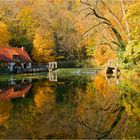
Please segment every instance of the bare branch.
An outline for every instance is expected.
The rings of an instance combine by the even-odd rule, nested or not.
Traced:
[[[90,10],[88,6],[87,8],[85,8],[79,11],[77,14],[79,14],[87,10]]]
[[[102,0],[100,1],[102,2],[104,6],[106,6],[109,11],[118,24],[121,28],[121,29],[125,30],[124,29],[122,25],[117,17],[106,3]]]
[[[83,36],[93,29],[94,28],[102,24],[106,24],[103,22],[99,22],[99,23],[93,26],[86,31],[84,32],[82,36]]]
[[[80,0],[81,3],[88,6],[92,6],[88,3],[88,0],[86,1]]]
[[[101,14],[98,14],[96,10],[98,9],[93,8],[89,3],[81,0],[81,1],[84,5],[88,6],[92,13],[91,13],[87,15],[92,15],[101,20],[102,20],[102,22],[92,27],[91,27],[89,31],[95,27],[96,27],[102,23],[103,23],[109,26],[110,28],[113,32],[117,39],[118,43],[115,43],[118,44],[119,47],[123,50],[125,50],[125,46],[126,48],[125,43],[121,36],[119,32],[113,25],[110,20],[105,17],[100,15]],[[87,30],[86,34],[88,32]]]
[[[91,8],[93,12],[93,13],[96,17],[106,21],[106,24],[111,25],[111,22],[106,18],[97,14],[97,12],[95,11],[96,10]]]
[[[121,23],[117,17],[106,3],[102,0],[101,0],[102,4],[106,7],[107,7],[108,10],[112,16],[118,24],[119,26],[124,32],[127,38],[127,33]]]
[[[129,27],[128,20],[125,20],[125,22],[127,33],[127,39],[129,42],[130,38],[130,31]],[[121,4],[122,11],[123,13],[123,17],[124,15],[125,17],[126,13],[124,5],[124,0],[120,0]]]

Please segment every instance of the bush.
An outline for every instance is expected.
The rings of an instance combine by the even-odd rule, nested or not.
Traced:
[[[72,60],[62,61],[58,61],[58,68],[91,68],[95,67],[95,65],[93,59],[92,60],[88,59],[86,60]]]

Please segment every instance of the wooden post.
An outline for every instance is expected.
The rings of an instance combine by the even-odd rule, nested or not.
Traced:
[[[57,73],[55,72],[51,72],[51,70],[48,74],[48,78],[50,82],[51,81],[57,82]]]
[[[57,68],[57,62],[49,62],[48,69],[49,71],[53,71],[52,70]]]

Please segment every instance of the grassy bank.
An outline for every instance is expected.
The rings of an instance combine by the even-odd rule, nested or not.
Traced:
[[[62,69],[58,69],[54,72],[57,72],[57,76],[59,77],[72,76],[76,75],[85,76],[90,75],[88,76],[93,75],[95,75],[99,70],[100,69],[86,68],[60,68]],[[36,73],[22,74],[6,74],[0,75],[0,81],[7,81],[11,79],[21,80],[21,79],[25,78],[38,79],[47,78],[48,76],[48,72],[38,72],[40,73]]]
[[[86,68],[62,68],[60,69],[55,70],[57,71],[58,78],[59,77],[66,77],[77,76],[80,77],[78,76],[83,77],[89,77],[95,75],[96,75],[96,74],[99,70],[100,69]]]
[[[47,78],[48,73],[46,72],[39,72],[41,73],[37,73],[23,74],[6,74],[0,75],[0,81],[7,81],[11,79],[21,80],[24,79],[28,78],[28,79],[32,78],[30,79],[38,79]]]

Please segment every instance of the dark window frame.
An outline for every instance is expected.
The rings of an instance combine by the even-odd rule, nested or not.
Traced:
[[[20,55],[13,55],[13,60],[20,60]]]

